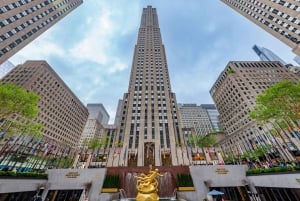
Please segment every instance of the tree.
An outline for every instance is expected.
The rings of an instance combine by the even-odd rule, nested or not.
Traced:
[[[196,143],[198,147],[204,148],[205,147],[209,147],[215,144],[216,143],[216,139],[214,135],[197,135],[197,136],[196,140],[197,139]]]
[[[5,133],[10,133],[20,131],[27,134],[40,137],[41,133],[42,125],[33,121],[38,115],[39,110],[38,106],[39,96],[34,93],[34,92],[26,90],[19,86],[15,84],[11,83],[0,83],[0,120],[4,120],[8,123],[5,129],[4,128]]]
[[[203,135],[195,134],[191,134],[188,136],[188,140],[191,145],[195,147],[196,146],[201,147],[199,148],[209,147],[216,143],[216,137],[213,135]]]
[[[272,133],[279,147],[286,156],[286,160],[292,159],[291,158],[290,154],[286,152],[286,147],[289,147],[286,143],[285,138],[289,138],[292,142],[291,136],[286,133],[293,129],[285,129],[284,123],[289,127],[293,127],[293,125],[299,121],[300,117],[300,82],[296,83],[289,81],[282,81],[271,86],[262,93],[256,97],[256,107],[251,111],[249,115],[251,119],[254,119],[260,123],[265,123],[269,122],[273,128],[271,134]],[[278,143],[276,138],[281,138],[284,145]],[[298,130],[297,126],[294,128]]]
[[[0,83],[0,119],[5,119],[9,117],[14,114],[20,116],[29,118],[33,118],[37,117],[39,110],[38,106],[39,96],[34,93],[35,92],[28,91],[15,84],[11,83]]]
[[[257,96],[256,101],[256,106],[249,114],[251,118],[263,123],[272,120],[278,120],[287,119],[300,120],[300,82],[294,83],[291,81],[282,81],[271,86],[262,93]]]
[[[1,150],[2,157],[1,162],[6,161],[6,165],[16,166],[18,160],[18,156],[27,156],[28,152],[30,152],[32,147],[27,148],[33,141],[42,137],[41,131],[42,129],[42,124],[37,123],[33,120],[38,116],[39,109],[38,106],[39,96],[34,93],[23,88],[15,84],[11,83],[0,83],[0,122],[5,122],[1,124],[0,134],[0,138],[3,139],[4,137],[8,138],[5,144]],[[9,136],[11,134],[18,134],[15,139]],[[20,167],[27,164],[26,160],[22,162]]]
[[[97,138],[93,138],[89,140],[88,145],[88,149],[91,149],[92,151],[92,153],[90,154],[92,154],[90,158],[89,165],[90,167],[92,160],[93,162],[93,158],[95,157],[96,150],[100,148],[102,146],[100,140]]]
[[[205,147],[209,147],[215,144],[216,142],[216,137],[213,135],[203,135],[195,134],[191,134],[190,136],[189,134],[189,139],[188,139],[190,144],[195,147],[196,146],[202,149],[203,153],[204,153],[204,150],[203,150]]]

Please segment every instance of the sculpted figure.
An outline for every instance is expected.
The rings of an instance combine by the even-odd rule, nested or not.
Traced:
[[[136,177],[137,179],[137,186],[138,194],[136,198],[137,201],[155,201],[159,200],[159,197],[157,193],[158,191],[158,182],[156,178],[159,176],[164,176],[164,175],[159,173],[158,169],[152,170],[152,166],[150,165],[148,174],[141,173],[140,175]]]

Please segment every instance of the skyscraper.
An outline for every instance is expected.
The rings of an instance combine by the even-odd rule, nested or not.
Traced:
[[[181,145],[185,144],[182,132],[178,111],[175,94],[171,92],[171,88],[166,57],[165,49],[162,42],[156,9],[149,6],[143,9],[137,43],[134,49],[134,53],[128,92],[124,94],[119,121],[117,134],[115,140],[115,146],[114,156],[109,157],[108,166],[147,166],[151,164],[156,166],[165,165],[180,165],[189,164],[186,151]]]
[[[88,116],[88,112],[86,108],[57,74],[56,74],[46,61],[26,61],[24,64],[18,65],[1,80],[4,82],[11,82],[19,85],[26,89],[34,91],[40,98],[38,105],[39,107],[39,117],[35,120],[39,123],[43,124],[42,134],[44,139],[53,141],[54,144],[59,144],[65,146],[76,147],[81,135]]]
[[[4,0],[0,2],[0,29],[1,27],[0,36],[0,64],[5,61],[36,38],[61,19],[81,4],[82,4],[83,0],[15,0]]]
[[[100,104],[87,104],[87,107],[89,114],[88,118],[83,131],[79,142],[79,146],[82,147],[87,145],[83,144],[94,138],[99,139],[101,138],[103,133],[104,133],[104,125],[107,125],[109,120],[109,115],[103,105],[103,104],[98,103]]]
[[[258,45],[254,45],[252,49],[253,49],[256,54],[258,55],[262,62],[263,61],[279,61],[283,64],[286,65],[287,63],[285,62],[278,56],[270,50],[266,48],[257,46]]]
[[[209,118],[210,121],[212,125],[214,133],[215,132],[217,132],[222,130],[222,129],[220,125],[219,117],[219,113],[214,104],[201,104],[200,106],[207,111]]]
[[[300,21],[299,17],[300,7],[300,2],[293,0],[220,0],[256,24],[290,47],[291,47],[293,52],[299,56],[300,56]]]
[[[104,104],[98,103],[100,104],[87,104],[87,108],[89,112],[89,118],[96,119],[103,125],[108,124],[109,120],[109,116],[110,117],[108,113],[103,105]]]
[[[277,136],[269,139],[268,133],[265,132],[271,128],[259,125],[253,120],[249,118],[249,113],[256,105],[256,96],[261,93],[270,86],[284,80],[290,80],[295,82],[299,81],[299,76],[289,70],[280,62],[229,62],[224,70],[220,75],[210,91],[212,97],[220,114],[220,120],[222,127],[225,131],[227,137],[221,145],[224,152],[229,153],[241,154],[245,151],[250,151],[261,145],[265,145],[270,142],[282,142],[282,139],[276,140],[281,137]],[[282,143],[278,143],[277,147],[282,157],[292,161],[292,156],[286,152]],[[286,145],[296,140],[290,136],[284,136],[284,142]],[[295,145],[300,143],[299,139],[298,141]]]
[[[213,131],[213,126],[210,120],[208,112],[203,108],[202,107],[197,105],[198,104],[179,104],[179,109],[181,116],[182,123],[182,127],[186,129],[187,128],[191,129],[193,134],[197,134],[204,135],[208,134]]]

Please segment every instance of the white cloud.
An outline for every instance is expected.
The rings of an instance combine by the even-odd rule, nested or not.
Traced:
[[[121,71],[127,68],[128,66],[127,64],[123,63],[117,59],[115,60],[114,60],[112,64],[108,70],[109,73],[114,73],[120,71]]]
[[[69,50],[71,61],[79,63],[88,61],[92,62],[91,61],[103,66],[109,66],[102,69],[101,70],[108,73],[114,73],[128,68],[127,64],[119,58],[115,60],[116,54],[116,48],[115,50],[116,43],[121,36],[133,31],[133,28],[137,27],[137,23],[133,25],[126,22],[132,21],[136,21],[135,17],[136,17],[139,10],[138,8],[133,8],[130,15],[126,15],[125,12],[128,10],[123,11],[120,7],[123,5],[115,4],[108,4],[102,3],[101,8],[98,12],[91,16],[86,20],[89,25],[89,29],[85,30],[82,40],[78,41],[78,43]]]
[[[108,48],[111,43],[111,42],[110,38],[112,33],[114,33],[114,28],[113,23],[109,17],[110,13],[107,11],[102,13],[102,14],[98,20],[94,22],[92,28],[85,33],[83,37],[85,38],[82,40],[71,49],[70,50],[70,55],[73,59],[81,61],[87,61],[87,60],[95,62],[99,64],[106,64],[108,61],[108,56],[109,56],[105,50]]]
[[[50,60],[48,59],[52,56],[57,57],[62,57],[65,55],[65,51],[63,47],[64,46],[59,45],[53,37],[52,33],[56,30],[50,30],[41,35],[38,40],[35,40],[28,45],[26,46],[14,56],[9,60],[13,62],[13,63],[17,65],[18,64],[23,63],[27,60]]]

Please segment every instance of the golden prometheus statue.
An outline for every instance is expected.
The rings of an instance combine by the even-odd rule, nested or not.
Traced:
[[[138,193],[136,199],[136,201],[157,201],[159,200],[158,191],[158,182],[156,178],[159,176],[165,176],[161,174],[159,174],[158,169],[152,170],[152,165],[150,165],[149,168],[149,173],[147,174],[142,173],[138,176],[136,177],[137,179],[137,186]]]

